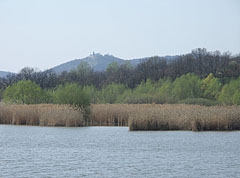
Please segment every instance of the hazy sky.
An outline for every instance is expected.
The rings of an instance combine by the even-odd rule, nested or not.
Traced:
[[[129,59],[157,55],[171,55],[187,53],[195,48],[204,47],[210,50],[231,51],[233,54],[240,53],[240,0],[20,0],[0,0],[0,70],[17,72],[24,67],[28,66],[44,70],[76,58],[81,58],[87,56],[94,51],[95,52],[105,54],[111,54],[120,58]]]

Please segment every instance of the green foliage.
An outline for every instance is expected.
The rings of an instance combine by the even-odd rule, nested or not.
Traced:
[[[224,87],[223,87],[219,97],[219,102],[223,104],[229,105],[233,105],[234,104],[239,105],[240,103],[240,78],[236,79],[238,80],[233,80],[228,84],[224,85]]]
[[[158,89],[159,96],[161,99],[163,104],[164,103],[173,103],[174,101],[174,97],[173,99],[172,92],[173,84],[171,80],[169,79],[165,80],[159,81],[161,84],[159,88]]]
[[[17,83],[7,87],[4,93],[4,100],[5,102],[23,104],[33,104],[46,103],[48,99],[48,95],[35,83],[29,80],[22,80],[24,81],[20,81]]]
[[[98,93],[97,89],[93,86],[83,86],[82,89],[85,94],[90,98],[90,103],[97,103],[98,101]]]
[[[118,97],[118,102],[123,103],[135,104],[140,103],[138,104],[147,103],[152,103],[157,102],[153,100],[157,98],[153,96],[156,92],[154,85],[154,84],[149,78],[146,82],[142,81],[140,85],[138,85],[135,89],[131,90],[128,90],[124,92],[122,96]]]
[[[233,104],[238,105],[240,105],[240,91],[236,91],[233,96],[232,101],[233,99]]]
[[[132,91],[131,89],[128,89],[124,90],[124,91],[121,95],[117,97],[116,103],[130,103],[132,102],[128,102],[131,100],[133,96]]]
[[[155,91],[154,84],[150,79],[147,79],[145,83],[143,80],[140,85],[138,85],[134,91],[134,92],[138,94],[149,93],[153,93]]]
[[[209,99],[213,100],[217,100],[220,94],[221,88],[222,86],[218,79],[214,77],[212,73],[210,73],[206,79],[204,79],[202,83],[203,97]]]
[[[149,79],[148,78],[146,82],[142,82],[139,86],[134,89],[132,93],[133,93],[134,98],[132,98],[132,102],[130,103],[155,103],[159,104],[166,103],[170,103],[172,102],[172,98],[171,94],[172,90],[172,83],[169,79],[165,80],[163,79],[157,82],[153,82],[153,81]]]
[[[89,93],[87,93],[85,89],[84,91],[83,88],[76,84],[72,84],[66,83],[68,84],[58,86],[58,88],[54,92],[53,97],[54,95],[54,103],[61,104],[68,104],[78,109],[82,109],[85,108],[90,105],[90,98]]]
[[[140,104],[147,103],[155,103],[159,104],[168,103],[172,103],[171,90],[172,86],[172,82],[169,80],[160,80],[159,82],[155,82],[155,83],[149,79],[147,79],[146,82],[142,81],[140,85],[139,85],[134,89],[132,90],[128,89],[124,91],[122,95],[118,97],[118,103]]]
[[[3,92],[3,87],[0,91],[0,99],[3,94],[4,101],[9,103],[30,104],[46,103],[69,104],[76,108],[80,109],[88,115],[90,114],[89,107],[90,103],[130,103],[134,104],[155,103],[159,104],[168,103],[179,103],[192,104],[205,105],[207,106],[219,104],[232,105],[240,105],[240,77],[236,80],[230,79],[230,82],[222,87],[222,85],[218,78],[214,78],[213,74],[209,74],[207,78],[201,80],[197,75],[189,73],[180,77],[173,81],[169,78],[166,78],[156,81],[149,79],[144,80],[134,88],[128,88],[127,85],[114,83],[107,85],[105,83],[101,89],[97,89],[96,86],[84,84],[85,78],[79,79],[78,83],[83,84],[81,86],[75,83],[67,83],[64,85],[60,85],[55,89],[47,90],[43,90],[35,83],[29,80],[24,80],[10,86]],[[81,63],[76,71],[74,73],[77,78],[76,72],[78,71],[80,77],[81,70],[83,75],[91,71],[91,69],[87,63]],[[120,70],[117,63],[113,63],[109,66],[109,70]]]
[[[104,103],[109,103],[111,104],[116,102],[118,97],[123,94],[126,89],[126,86],[125,85],[112,83],[112,84],[106,86],[102,88],[101,92],[100,93],[100,101],[102,101]]]
[[[174,98],[175,96],[176,100],[182,100],[188,98],[197,98],[201,97],[202,93],[201,88],[202,83],[198,76],[194,74],[192,74],[188,73],[190,74],[183,75],[175,80],[173,83],[173,88],[172,93]]]
[[[54,101],[54,95],[52,94],[54,94],[53,90],[49,90],[51,89],[43,91],[45,92],[45,103],[53,103]]]

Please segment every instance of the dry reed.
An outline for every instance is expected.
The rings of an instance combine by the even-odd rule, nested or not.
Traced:
[[[91,105],[91,117],[89,125],[96,126],[128,126],[128,119],[130,114],[133,110],[133,106],[135,105],[121,104],[95,104]]]
[[[210,107],[191,105],[186,105],[182,104],[176,105],[144,104],[97,104],[91,105],[91,118],[85,121],[81,112],[73,109],[69,106],[48,104],[42,105],[6,105],[0,104],[0,124],[34,125],[47,126],[129,126],[129,131],[144,130],[191,130],[195,131],[220,130],[240,130],[240,106],[216,106]]]
[[[138,130],[182,130],[205,131],[220,130],[224,131],[225,130],[240,130],[240,107],[236,106],[218,106],[208,107],[192,105],[151,105],[147,106],[145,105],[135,113],[130,115],[129,120],[129,130],[133,131]]]
[[[7,105],[1,104],[0,107],[0,124],[5,124],[26,125],[30,125],[51,126],[83,126],[84,122],[82,114],[80,111],[74,110],[69,106],[65,105],[41,104],[43,105]]]

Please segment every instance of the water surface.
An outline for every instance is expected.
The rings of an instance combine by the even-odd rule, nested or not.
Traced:
[[[240,132],[202,132],[180,131],[165,131],[129,132],[127,127],[93,127],[71,128],[19,126],[0,125],[0,177],[137,177],[224,177],[240,177]]]

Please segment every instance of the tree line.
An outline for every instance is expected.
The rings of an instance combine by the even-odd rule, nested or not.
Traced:
[[[185,55],[181,55],[171,60],[160,57],[152,57],[146,60],[134,67],[129,62],[119,66],[116,62],[109,65],[105,71],[99,72],[94,71],[86,62],[82,62],[76,69],[69,72],[63,72],[59,75],[50,70],[41,72],[30,68],[24,68],[18,74],[10,75],[5,78],[0,78],[0,97],[3,98],[3,95],[6,95],[9,86],[18,88],[22,81],[31,81],[47,94],[44,102],[59,102],[53,95],[57,91],[64,90],[64,88],[74,84],[78,91],[82,91],[85,95],[90,97],[90,102],[97,103],[164,103],[189,102],[193,102],[191,99],[195,98],[195,103],[197,98],[199,102],[234,104],[238,104],[240,96],[239,94],[240,86],[239,82],[240,70],[240,55],[233,56],[228,52],[222,54],[218,51],[213,52],[209,52],[205,49],[197,48],[190,53]],[[37,103],[43,102],[39,100]]]

